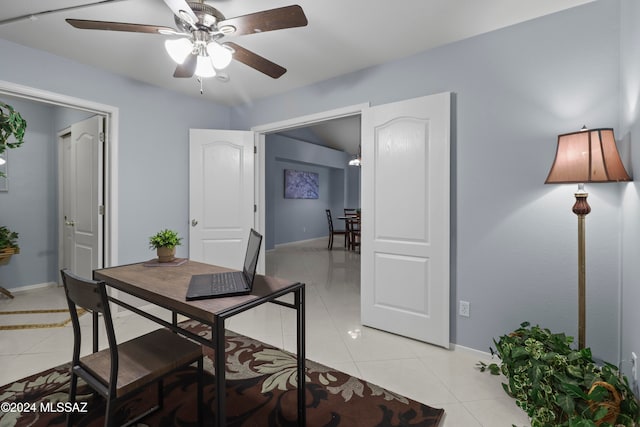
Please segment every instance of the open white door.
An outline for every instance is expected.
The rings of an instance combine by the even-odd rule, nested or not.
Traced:
[[[361,310],[362,324],[449,348],[449,279],[450,143],[450,93],[444,93],[365,109],[362,116],[362,182]]]
[[[189,238],[189,257],[193,260],[238,269],[242,268],[249,232],[254,224],[254,132],[199,129],[190,129],[190,212],[191,224]]]
[[[60,188],[62,204],[62,222],[61,226],[63,243],[61,267],[70,269],[74,273],[82,277],[91,278],[93,270],[102,267],[104,222],[103,187],[104,117],[94,116],[72,125],[70,134],[64,135],[60,138],[61,146],[61,184]]]

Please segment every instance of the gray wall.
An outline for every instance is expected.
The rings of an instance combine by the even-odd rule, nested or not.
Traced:
[[[58,266],[57,247],[57,166],[56,161],[57,153],[56,132],[54,123],[56,107],[0,96],[0,100],[14,107],[27,122],[27,131],[25,135],[25,142],[20,148],[8,150],[8,192],[0,192],[0,224],[19,233],[18,244],[22,250],[19,255],[13,256],[9,264],[0,268],[0,284],[6,288],[45,283],[56,282],[56,271]]]
[[[575,186],[547,186],[543,184],[554,156],[557,135],[579,129],[585,123],[591,128],[617,126],[619,66],[619,2],[604,0],[432,50],[405,59],[363,70],[234,109],[231,127],[241,129],[369,101],[374,105],[446,91],[456,93],[452,170],[453,175],[451,321],[453,343],[488,351],[493,338],[510,331],[526,320],[576,336],[577,332],[577,294],[576,217],[571,211]],[[620,258],[620,196],[617,185],[588,186],[593,211],[587,219],[588,283],[588,316],[587,341],[598,357],[617,361]],[[471,301],[471,319],[457,317],[457,300]]]
[[[635,176],[636,181],[626,184],[623,189],[622,220],[623,251],[622,266],[622,346],[621,359],[629,361],[632,351],[640,357],[640,334],[637,329],[640,324],[640,311],[638,307],[640,299],[640,237],[640,188],[636,182],[640,178],[640,150],[637,145],[640,140],[640,29],[637,24],[640,20],[640,4],[635,0],[623,0],[621,11],[621,63],[620,131],[617,136],[624,139],[624,154],[631,159],[631,171]],[[626,375],[631,375],[630,363],[626,362],[621,365]]]
[[[321,237],[329,235],[325,209],[331,209],[334,217],[340,216],[345,206],[345,193],[348,183],[345,171],[349,157],[346,153],[278,134],[266,136],[265,173],[265,193],[267,203],[265,209],[266,236],[265,249],[273,249],[275,245]],[[319,199],[284,199],[284,172],[285,168],[319,173],[320,191]],[[336,225],[340,226],[338,220]]]
[[[196,97],[190,97],[139,82],[44,52],[31,49],[0,39],[0,57],[13,59],[3,62],[0,68],[0,79],[32,87],[117,107],[120,115],[118,166],[117,175],[119,183],[119,223],[118,236],[119,263],[137,262],[152,258],[153,254],[148,248],[148,237],[162,228],[174,228],[183,236],[188,237],[188,128],[229,128],[230,113],[228,108]],[[189,250],[186,243],[178,249],[178,256],[186,256]]]

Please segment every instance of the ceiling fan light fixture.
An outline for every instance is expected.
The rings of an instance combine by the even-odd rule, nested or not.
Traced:
[[[189,39],[185,38],[181,38],[179,39],[171,39],[165,41],[165,48],[170,57],[178,64],[183,64],[186,58],[192,53],[193,49],[193,44]]]
[[[196,76],[204,78],[216,77],[216,71],[210,57],[202,55],[198,55],[197,59],[197,63],[195,73]]]
[[[232,60],[232,53],[230,49],[225,46],[221,45],[215,41],[211,41],[207,46],[207,51],[210,57],[214,67],[219,70],[226,68],[230,64]]]

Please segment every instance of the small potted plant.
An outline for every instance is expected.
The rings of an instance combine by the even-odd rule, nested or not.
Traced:
[[[18,237],[18,233],[10,230],[5,226],[0,226],[0,265],[6,265],[10,260],[12,255],[19,253],[19,247],[17,243]]]
[[[178,232],[168,229],[164,229],[149,238],[149,245],[150,249],[154,249],[157,251],[158,261],[162,263],[167,262],[172,262],[175,258],[175,247],[181,245],[182,238],[178,236]]]

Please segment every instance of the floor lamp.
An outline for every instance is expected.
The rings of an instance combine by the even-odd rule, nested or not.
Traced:
[[[578,339],[579,349],[585,349],[586,315],[586,267],[585,244],[585,218],[591,209],[587,201],[588,194],[584,189],[584,183],[632,181],[627,173],[620,158],[616,145],[613,129],[608,128],[596,129],[587,129],[583,127],[581,131],[567,134],[559,135],[555,159],[545,183],[578,183],[578,189],[575,195],[576,201],[573,207],[573,211],[578,217]]]

